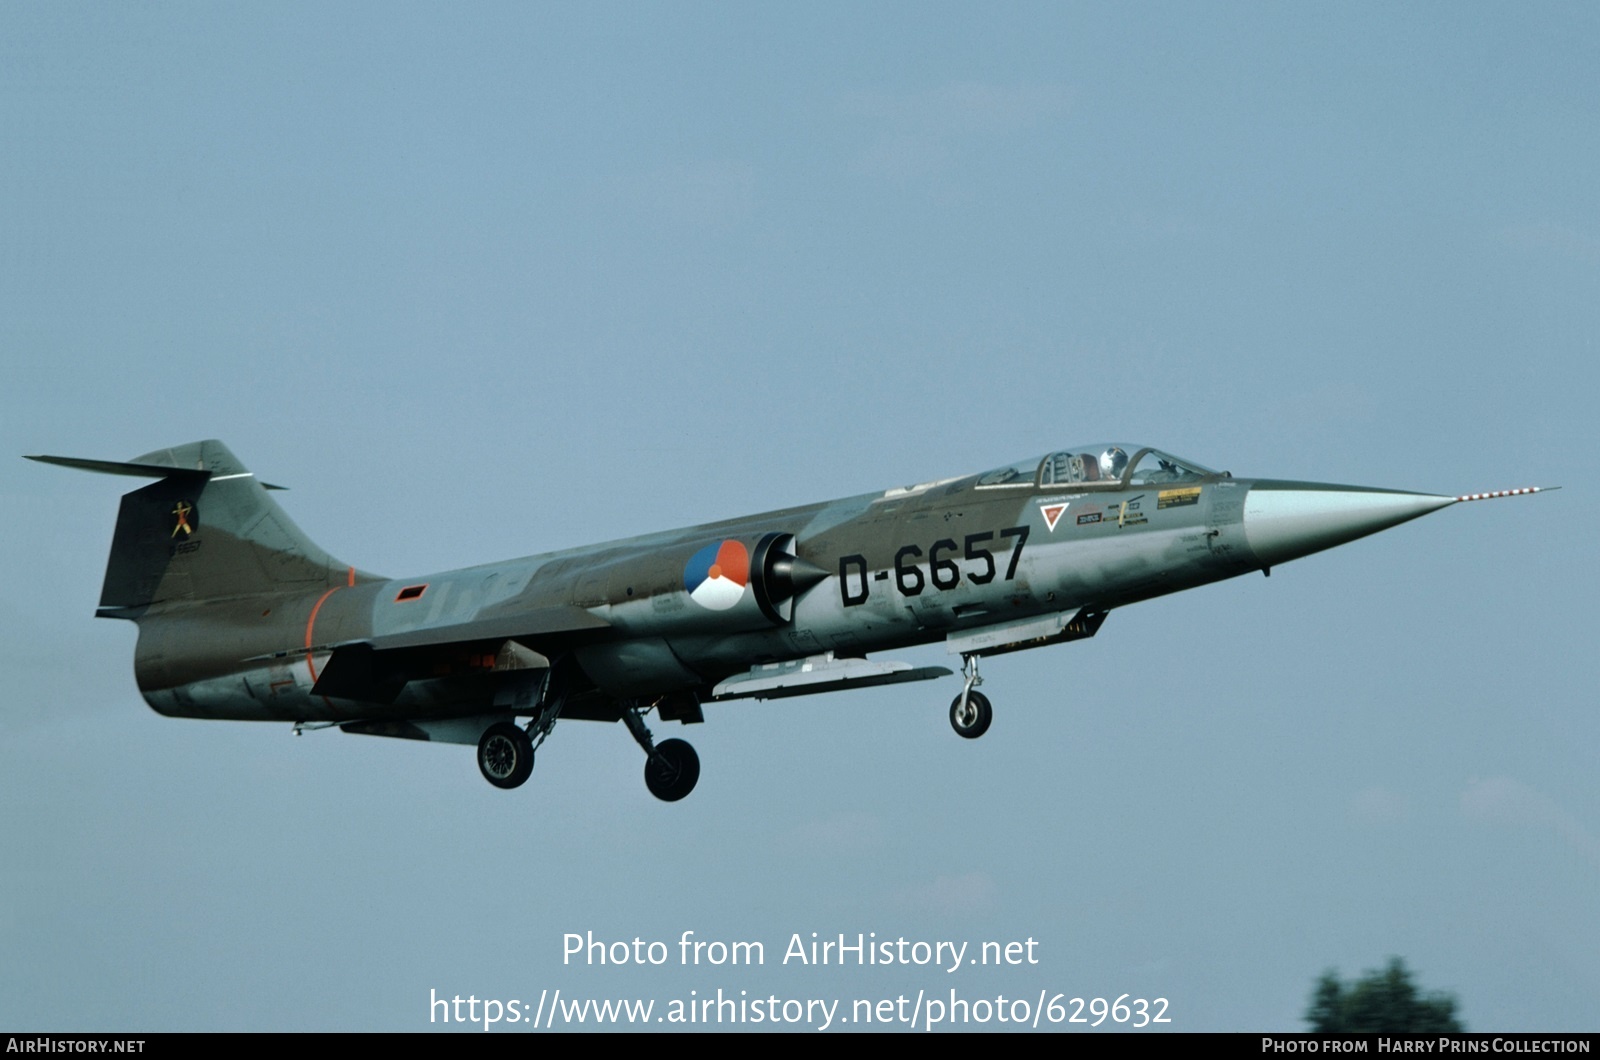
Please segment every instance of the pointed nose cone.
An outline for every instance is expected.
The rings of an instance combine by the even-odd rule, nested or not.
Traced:
[[[1255,481],[1246,497],[1243,523],[1247,542],[1263,566],[1268,567],[1360,538],[1416,518],[1457,502],[1455,497],[1314,483]]]

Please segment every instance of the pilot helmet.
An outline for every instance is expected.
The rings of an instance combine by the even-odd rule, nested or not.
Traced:
[[[1127,454],[1119,447],[1113,446],[1101,454],[1099,461],[1102,479],[1120,480],[1128,462]]]

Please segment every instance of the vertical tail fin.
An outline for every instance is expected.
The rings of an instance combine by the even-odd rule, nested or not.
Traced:
[[[357,577],[356,572],[324,552],[299,530],[266,491],[277,488],[258,481],[220,441],[207,440],[152,452],[125,463],[38,455],[28,459],[104,473],[157,478],[157,482],[123,495],[98,612],[107,617],[137,618],[153,606],[343,585]]]

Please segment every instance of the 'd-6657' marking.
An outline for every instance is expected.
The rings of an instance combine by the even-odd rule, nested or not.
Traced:
[[[995,580],[998,570],[993,551],[984,544],[995,540],[995,532],[968,534],[960,545],[952,538],[938,539],[927,549],[928,571],[925,575],[918,562],[924,555],[923,548],[913,544],[903,546],[896,551],[893,566],[894,582],[902,596],[916,597],[929,588],[947,590],[956,588],[964,577],[976,585],[985,585]],[[859,554],[848,554],[839,559],[841,603],[847,607],[864,604],[870,596],[870,581],[888,581],[890,570],[881,570],[869,577],[867,559]],[[1015,539],[1002,580],[1013,581],[1029,531],[1028,526],[1015,526],[999,530],[1000,539]],[[980,568],[964,571],[957,561],[956,556],[980,564]]]

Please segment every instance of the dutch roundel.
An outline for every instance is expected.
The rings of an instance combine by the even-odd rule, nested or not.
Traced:
[[[712,610],[727,610],[737,605],[743,597],[745,588],[749,581],[749,555],[744,545],[737,540],[725,540],[700,550],[687,563],[684,574],[685,587],[691,598],[698,604]]]

